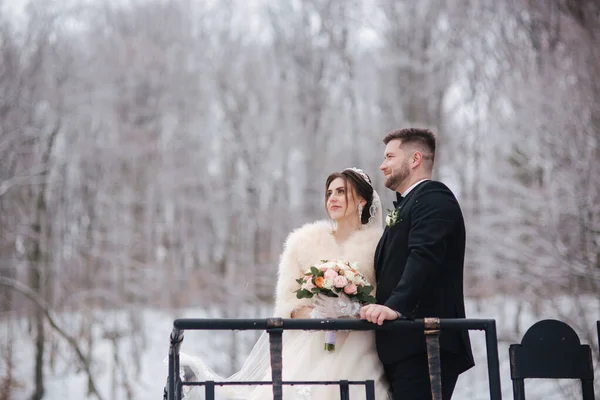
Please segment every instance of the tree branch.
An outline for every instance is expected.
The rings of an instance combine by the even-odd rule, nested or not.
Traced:
[[[91,371],[89,361],[84,355],[75,338],[66,333],[63,329],[58,326],[55,320],[52,316],[48,304],[31,289],[27,286],[16,280],[2,276],[0,276],[0,285],[10,288],[24,295],[42,310],[49,324],[62,338],[66,340],[71,347],[75,352],[83,368],[88,376],[89,382],[89,386],[91,394],[95,394],[98,400],[104,400],[98,390]]]

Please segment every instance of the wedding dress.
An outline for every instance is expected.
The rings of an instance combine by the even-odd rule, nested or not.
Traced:
[[[383,369],[376,352],[374,331],[337,332],[335,352],[324,351],[325,331],[283,331],[283,381],[334,381],[345,380],[354,381],[375,380],[376,400],[388,400],[388,388]],[[382,230],[377,226],[368,226],[355,232],[341,244],[337,243],[332,233],[331,224],[327,221],[318,221],[299,228],[289,235],[280,261],[275,303],[274,317],[290,318],[293,310],[311,304],[312,299],[297,299],[294,291],[299,288],[296,281],[310,265],[318,264],[325,259],[343,259],[357,264],[357,268],[371,284],[375,284],[374,252]],[[229,377],[221,377],[212,370],[200,359],[181,353],[181,366],[188,365],[196,376],[193,380],[202,381],[211,380],[224,382],[241,381],[271,381],[268,334],[264,333],[257,342],[240,371]],[[285,386],[283,390],[283,400],[332,400],[340,398],[339,385]],[[227,386],[215,388],[216,398],[220,400],[272,400],[272,385],[257,386]],[[350,400],[366,399],[365,387],[350,385]],[[204,399],[204,387],[195,386],[185,395],[185,399]]]

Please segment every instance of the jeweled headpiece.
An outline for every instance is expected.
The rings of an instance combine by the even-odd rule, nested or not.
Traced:
[[[373,197],[371,205],[369,209],[369,214],[370,216],[367,225],[374,225],[381,224],[381,202],[379,196],[374,188],[373,189]],[[349,167],[351,168],[346,168],[342,171],[350,170],[358,174],[372,187],[373,187],[372,183],[370,179],[366,173],[361,169],[354,167]]]
[[[345,168],[344,171],[349,170],[350,170],[360,175],[368,184],[372,186],[372,183],[370,179],[366,173],[361,169],[359,169],[355,167],[348,167],[350,168]]]

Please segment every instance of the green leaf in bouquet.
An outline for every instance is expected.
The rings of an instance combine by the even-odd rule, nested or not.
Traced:
[[[364,302],[369,304],[373,304],[376,303],[376,298],[370,295],[366,295],[365,298]]]
[[[313,294],[309,291],[304,289],[300,289],[296,291],[296,295],[298,299],[311,298],[313,297]]]
[[[313,276],[314,274],[315,278],[317,275],[318,277],[321,272],[320,270],[313,266],[312,268],[311,266],[311,272]]]
[[[373,286],[367,285],[363,286],[358,288],[358,292],[361,293],[367,294],[367,295],[371,293],[373,289]]]
[[[360,302],[364,304],[371,304],[375,302],[375,298],[374,297],[364,293],[358,293],[355,298]]]

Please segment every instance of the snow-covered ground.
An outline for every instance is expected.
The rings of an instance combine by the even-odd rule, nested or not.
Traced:
[[[141,353],[140,375],[132,384],[133,399],[161,399],[167,373],[167,366],[164,361],[167,354],[172,323],[175,318],[191,318],[214,317],[218,314],[213,310],[187,310],[178,312],[159,310],[141,310],[146,338],[145,349],[136,351]],[[517,313],[517,302],[505,297],[498,297],[477,302],[467,302],[467,313],[470,318],[496,318],[500,342],[499,349],[503,399],[512,399],[512,389],[509,372],[508,351],[509,344],[518,342],[527,328],[540,319],[557,317],[557,307],[568,309],[571,305],[567,299],[550,306],[538,308],[539,317],[532,317],[532,310],[527,306]],[[231,338],[235,335],[242,341],[237,350],[240,362],[249,351],[259,333],[250,331],[233,333],[224,331],[212,332],[188,331],[181,349],[189,354],[198,355],[210,361],[211,366],[218,372],[226,374],[231,372],[230,353]],[[87,380],[84,374],[75,370],[72,358],[64,356],[69,351],[59,351],[63,356],[56,359],[53,369],[48,368],[46,372],[46,400],[85,399],[87,392]],[[484,332],[472,331],[471,335],[477,366],[460,377],[453,399],[475,400],[489,398]],[[99,387],[104,399],[113,400],[127,399],[124,386],[113,387],[113,378],[119,380],[122,375],[135,376],[135,369],[133,365],[125,371],[115,371],[113,346],[110,341],[98,337],[94,351],[99,362],[93,365]],[[27,398],[31,391],[33,369],[32,358],[33,348],[31,339],[25,333],[25,323],[17,328],[14,343],[16,369],[15,374],[23,385],[15,399]],[[571,398],[570,394],[579,390],[579,384],[560,388],[555,381],[536,380],[525,382],[528,400],[543,399],[547,400]],[[600,314],[597,304],[590,307],[587,321],[592,328]],[[129,358],[133,343],[123,340],[120,356],[124,360]],[[247,317],[267,317],[269,309],[258,310],[253,306]],[[2,336],[8,333],[3,325],[0,334],[0,343],[7,343]],[[6,370],[4,364],[0,368],[0,377],[5,376]],[[520,333],[515,333],[515,323],[520,323]],[[590,343],[595,349],[599,345],[595,341]]]

